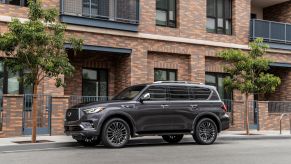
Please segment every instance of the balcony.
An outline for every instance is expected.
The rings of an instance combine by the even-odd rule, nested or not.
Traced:
[[[136,32],[138,31],[139,17],[139,0],[61,0],[61,5],[60,12],[61,10],[60,18],[61,22],[71,24],[94,27],[112,29]]]
[[[263,20],[256,19],[252,19],[250,23],[250,39],[253,40],[257,38],[263,38],[265,42],[269,44],[270,48],[291,50],[291,24],[278,22]]]

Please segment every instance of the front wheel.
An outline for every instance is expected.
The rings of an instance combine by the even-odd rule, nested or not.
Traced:
[[[195,128],[195,133],[193,134],[193,138],[196,142],[197,143],[203,145],[208,145],[213,144],[217,137],[218,131],[217,132],[217,127],[215,123],[212,119],[206,118],[202,118],[197,124]]]
[[[164,135],[162,136],[163,140],[169,143],[176,143],[180,142],[183,138],[183,134],[179,134],[181,135]]]
[[[104,146],[112,148],[121,148],[125,146],[128,141],[130,137],[130,130],[129,126],[124,120],[117,118],[113,118],[106,122],[102,130],[102,139]]]

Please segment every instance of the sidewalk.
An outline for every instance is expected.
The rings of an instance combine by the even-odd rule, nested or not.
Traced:
[[[282,131],[282,135],[280,135],[279,131],[251,131],[251,135],[247,136],[248,135],[244,135],[246,131],[225,131],[221,133],[220,133],[218,137],[218,140],[254,140],[275,139],[291,139],[290,131]],[[43,144],[56,143],[73,143],[76,141],[70,136],[39,136],[38,135],[37,140],[46,140],[51,142],[38,143],[37,145]],[[30,141],[32,137],[26,136],[24,137],[4,138],[0,138],[0,146],[4,146],[23,145],[28,145],[31,143],[23,144],[16,143],[14,142],[25,141]],[[157,136],[152,136],[148,137],[143,137],[133,138],[132,140],[154,139],[161,139],[161,137]],[[192,136],[188,135],[184,137],[186,141],[192,141]]]
[[[251,132],[250,130],[250,135],[244,135],[247,133],[244,131],[224,131],[219,134],[218,139],[225,140],[254,140],[275,139],[291,139],[291,135],[289,129],[288,131],[286,130],[282,131],[282,134],[280,134],[280,131],[260,131],[252,130]]]

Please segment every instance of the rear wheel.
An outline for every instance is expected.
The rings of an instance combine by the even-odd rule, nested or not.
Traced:
[[[193,134],[193,138],[196,142],[197,143],[202,145],[206,145],[213,144],[217,137],[218,131],[217,132],[217,127],[215,123],[212,119],[206,118],[202,118],[197,124],[195,128],[195,133]]]
[[[130,138],[130,130],[129,126],[124,120],[117,118],[113,118],[106,122],[102,130],[102,139],[104,146],[112,148],[120,148],[124,147]]]
[[[183,138],[183,134],[179,134],[181,135],[164,135],[162,136],[163,140],[169,143],[176,143],[180,142]]]

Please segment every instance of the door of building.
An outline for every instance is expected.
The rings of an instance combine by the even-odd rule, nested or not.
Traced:
[[[91,101],[103,101],[108,100],[108,70],[104,69],[94,69],[84,68],[82,71],[82,96],[83,102],[86,101],[86,102]]]

